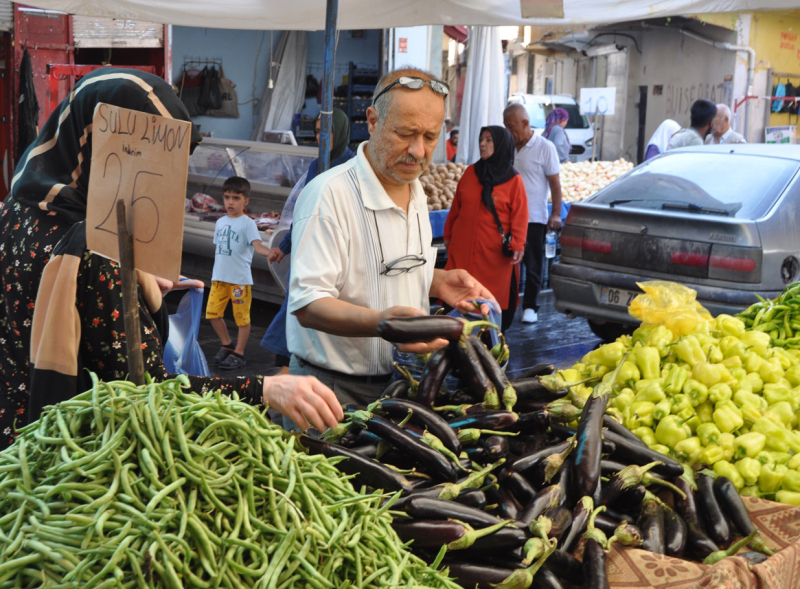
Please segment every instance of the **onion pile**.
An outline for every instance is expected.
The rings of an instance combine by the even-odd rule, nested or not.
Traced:
[[[431,165],[422,174],[419,179],[427,196],[428,211],[439,210],[449,210],[456,192],[458,182],[467,166],[463,164],[459,164],[448,162],[447,164]]]
[[[613,161],[599,161],[593,162],[587,161],[575,163],[569,162],[561,165],[560,178],[564,203],[581,202],[632,169],[635,165],[623,159]]]

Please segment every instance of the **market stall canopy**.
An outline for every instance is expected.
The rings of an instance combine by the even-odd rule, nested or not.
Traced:
[[[451,25],[548,25],[609,23],[690,14],[797,8],[797,0],[564,0],[560,2],[552,0],[410,0],[403,2],[392,0],[339,0],[338,15],[338,29],[369,29],[438,24]],[[236,0],[229,2],[214,0],[89,0],[25,0],[26,5],[80,15],[158,22],[176,25],[233,29],[280,30],[322,30],[325,26],[325,0],[298,0],[280,3],[269,0]],[[563,18],[548,17],[560,3],[563,7]],[[541,18],[523,18],[523,5],[525,14],[539,14]]]

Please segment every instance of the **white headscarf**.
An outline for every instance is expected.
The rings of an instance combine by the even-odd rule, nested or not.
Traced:
[[[659,149],[659,153],[665,152],[672,136],[681,129],[681,126],[675,121],[671,119],[666,119],[660,125],[650,139],[645,150],[651,145],[655,145]]]

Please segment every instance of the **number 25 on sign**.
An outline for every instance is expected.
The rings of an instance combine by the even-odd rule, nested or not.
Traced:
[[[179,280],[191,127],[191,123],[101,103],[96,107],[93,120],[92,170],[88,191],[87,216],[87,247],[96,253],[119,261],[116,208],[117,201],[122,200],[126,204],[128,228],[134,239],[134,264],[137,269],[175,281]]]

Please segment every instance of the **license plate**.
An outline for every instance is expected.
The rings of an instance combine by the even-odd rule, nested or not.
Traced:
[[[641,293],[627,290],[603,287],[601,293],[601,304],[625,307],[628,307],[636,296]]]

